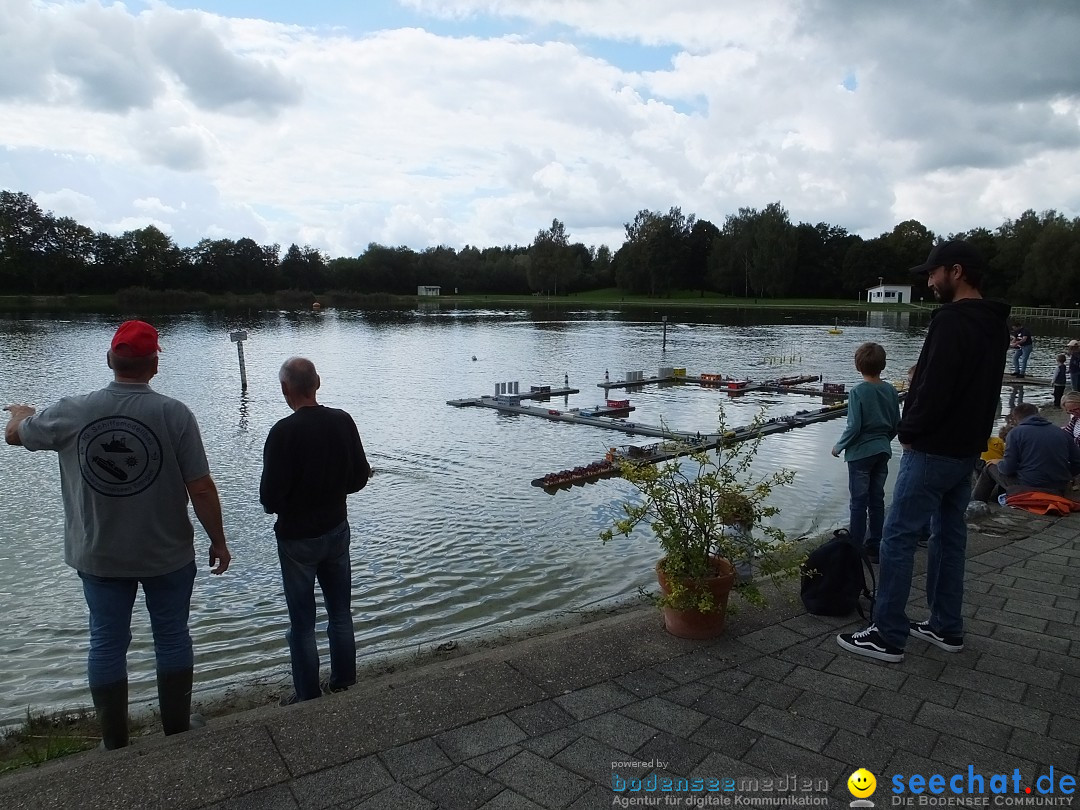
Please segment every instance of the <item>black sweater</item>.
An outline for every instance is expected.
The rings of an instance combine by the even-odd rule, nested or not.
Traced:
[[[275,534],[282,540],[314,538],[326,533],[347,519],[346,496],[363,488],[367,482],[371,472],[357,428],[351,416],[344,411],[318,405],[301,408],[277,423],[269,432],[264,447],[264,461],[260,490],[260,501],[268,513],[276,513]]]
[[[1003,370],[1010,340],[1007,320],[1010,307],[1000,302],[979,298],[961,300],[941,306],[933,315],[905,404],[898,432],[900,441],[918,451],[958,458],[976,456],[985,450],[987,439],[991,434],[1002,383]]]

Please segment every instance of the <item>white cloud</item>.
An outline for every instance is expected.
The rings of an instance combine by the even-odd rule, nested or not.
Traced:
[[[162,62],[179,80],[194,103],[203,108],[269,114],[297,103],[302,95],[299,81],[285,75],[272,60],[250,52],[239,52],[229,46],[234,27],[199,12],[190,11],[178,12],[160,6],[141,16],[146,20],[147,40]]]
[[[130,231],[141,230],[151,225],[168,235],[172,235],[173,231],[172,225],[165,221],[151,217],[143,216],[136,216],[132,217],[126,217],[114,222],[108,223],[103,230],[114,234],[118,234]]]
[[[136,16],[120,3],[104,6],[95,0],[81,3],[36,3],[31,0],[0,0],[0,15],[6,22],[0,37],[0,81],[0,98],[5,95],[63,106],[80,105],[90,109],[117,113],[152,107],[172,83],[200,108],[228,110],[240,114],[269,115],[300,100],[300,84],[284,75],[270,60],[229,47],[230,27],[215,17],[197,12],[176,11],[160,4]]]
[[[143,127],[130,134],[133,148],[144,162],[183,172],[205,169],[209,165],[212,138],[204,127],[194,124],[163,125],[162,120],[146,116]]]
[[[134,200],[133,207],[140,211],[149,214],[154,213],[169,214],[176,213],[177,209],[165,204],[155,196],[148,198],[143,198]]]
[[[93,197],[67,188],[62,188],[52,192],[40,192],[34,195],[35,200],[42,209],[52,211],[57,217],[69,217],[89,227],[92,223],[96,223],[100,215],[100,207]]]
[[[333,255],[357,254],[371,241],[412,246],[525,244],[555,217],[566,223],[571,239],[617,247],[637,210],[676,207],[718,224],[740,207],[782,202],[795,221],[828,222],[871,237],[913,217],[940,233],[998,224],[1030,207],[1080,214],[1080,196],[1071,181],[1080,162],[1080,5],[985,0],[973,15],[970,0],[903,3],[674,0],[661,6],[641,0],[407,0],[413,10],[459,21],[454,31],[493,17],[521,33],[511,36],[453,36],[412,28],[347,35],[335,30],[177,10],[157,2],[138,14],[121,5],[0,0],[0,147],[0,185],[32,193],[46,209],[87,211],[86,225],[156,218],[185,246],[207,236],[251,237],[260,242],[309,243]],[[642,72],[617,54],[619,48],[667,48],[675,55]]]

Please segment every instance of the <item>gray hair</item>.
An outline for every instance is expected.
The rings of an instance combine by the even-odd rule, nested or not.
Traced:
[[[302,357],[294,356],[286,360],[282,365],[279,372],[279,381],[287,386],[289,390],[302,395],[312,394],[319,388],[320,380],[315,367],[311,361]]]

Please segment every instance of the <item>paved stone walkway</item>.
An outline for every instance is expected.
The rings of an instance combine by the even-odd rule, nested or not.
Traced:
[[[862,766],[877,776],[876,807],[894,806],[893,777],[961,774],[961,783],[982,774],[989,792],[993,775],[1020,772],[1019,788],[1036,787],[1039,775],[1076,776],[1080,751],[1080,630],[1076,622],[1080,601],[1080,516],[1056,521],[1001,510],[971,540],[968,565],[966,650],[954,655],[911,639],[903,664],[884,664],[843,654],[834,641],[837,630],[858,624],[806,615],[796,599],[762,612],[747,609],[733,619],[727,636],[714,643],[681,641],[664,634],[654,610],[641,610],[457,660],[372,680],[347,692],[289,708],[267,708],[216,720],[209,727],[180,737],[141,740],[129,749],[110,753],[92,752],[0,778],[0,808],[284,808],[461,809],[758,806],[849,807],[848,776]],[[713,791],[613,791],[613,781],[700,777]],[[923,578],[917,577],[910,615],[923,618]],[[1034,794],[974,797],[987,800],[1040,798]]]

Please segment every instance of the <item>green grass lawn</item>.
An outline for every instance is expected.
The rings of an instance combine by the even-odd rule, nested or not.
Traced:
[[[856,310],[861,311],[874,310],[905,311],[933,308],[934,304],[883,305],[848,299],[745,298],[725,296],[716,293],[679,290],[661,298],[622,293],[614,287],[563,296],[479,294],[445,295],[434,298],[411,296],[365,295],[332,292],[319,295],[284,291],[275,294],[227,295],[208,295],[199,293],[151,292],[143,296],[87,295],[0,295],[0,311],[142,312],[246,308],[250,309],[307,308],[311,300],[321,299],[327,307],[341,306],[361,308],[374,305],[411,305],[413,301],[437,302],[443,304],[470,304],[522,306],[635,307],[707,308]]]
[[[886,310],[893,311],[918,310],[932,305],[888,305],[872,304],[851,299],[806,299],[784,298],[780,299],[731,297],[708,291],[703,297],[698,291],[674,291],[668,296],[656,297],[623,293],[614,287],[563,296],[543,296],[469,295],[443,296],[442,300],[516,304],[560,304],[584,306],[625,306],[729,308],[806,309],[839,310]]]

